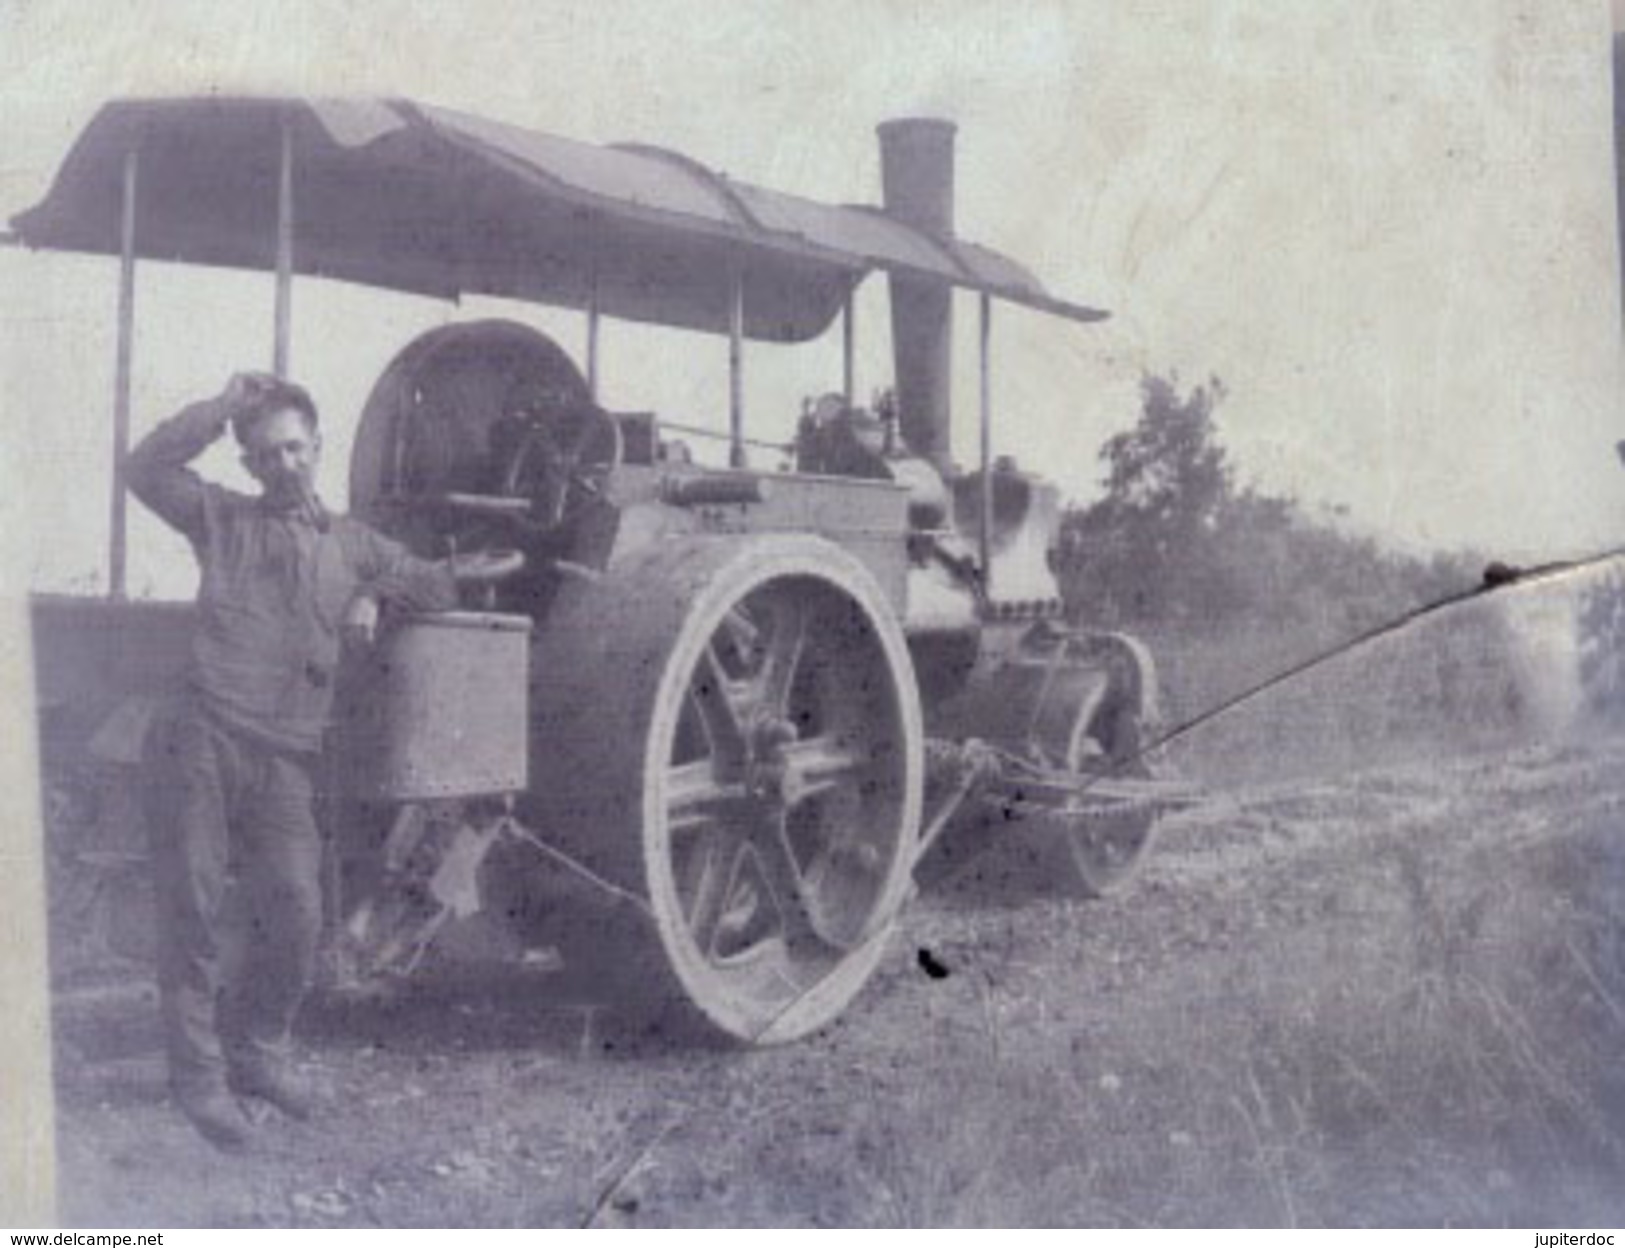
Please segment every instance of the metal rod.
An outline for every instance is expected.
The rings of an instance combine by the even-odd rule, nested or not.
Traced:
[[[600,307],[600,285],[596,258],[593,264],[588,291],[586,357],[589,398],[596,403],[599,393],[599,361],[601,314]]]
[[[980,355],[979,397],[980,409],[980,453],[981,467],[978,536],[979,559],[984,594],[991,595],[993,581],[991,563],[993,497],[992,460],[991,364],[990,351],[992,324],[992,297],[985,292],[980,295],[980,323],[979,327]]]
[[[735,266],[731,273],[729,317],[729,422],[730,438],[729,459],[730,467],[741,468],[746,466],[744,439],[743,380],[744,272],[742,266]]]
[[[671,421],[663,418],[658,421],[661,432],[670,431],[683,433],[698,437],[720,441],[732,441],[732,434],[693,425]],[[795,442],[777,442],[745,436],[739,439],[745,446],[790,453],[795,449]]]
[[[293,249],[293,149],[291,120],[285,119],[282,127],[278,195],[276,266],[276,292],[273,361],[273,372],[280,377],[288,376],[291,326],[291,304]]]
[[[848,290],[844,303],[842,323],[843,365],[843,393],[845,405],[849,409],[855,405],[855,364],[854,351],[855,329],[855,307],[854,290]]]
[[[115,382],[113,473],[110,518],[109,571],[108,593],[111,598],[122,601],[127,595],[127,498],[125,476],[130,433],[136,256],[135,245],[136,206],[138,184],[138,153],[132,149],[126,154],[124,163],[121,235],[121,254]]]

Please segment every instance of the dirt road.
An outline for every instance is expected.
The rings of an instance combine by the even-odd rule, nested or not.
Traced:
[[[165,1105],[150,992],[77,990],[60,998],[57,1041],[62,1215],[70,1225],[852,1224],[1589,1224],[1625,1222],[1625,778],[1625,744],[1507,754],[1229,794],[1169,822],[1144,874],[1122,896],[1086,904],[1054,897],[1018,843],[984,858],[911,909],[880,974],[839,1025],[814,1040],[767,1052],[666,1052],[620,1037],[563,976],[538,974],[472,982],[465,972],[391,1004],[315,1010],[306,1036],[309,1069],[332,1098],[319,1123],[265,1122],[247,1159],[217,1155]]]

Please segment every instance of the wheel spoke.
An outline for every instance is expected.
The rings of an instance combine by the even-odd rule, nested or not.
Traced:
[[[690,695],[714,755],[731,760],[741,757],[744,751],[744,733],[733,697],[732,684],[713,643],[706,646],[690,687]]]
[[[793,768],[797,779],[795,805],[850,784],[871,764],[871,758],[847,746],[834,736],[826,734],[786,745],[783,750],[783,757],[786,764]]]
[[[794,950],[812,943],[829,944],[818,930],[813,909],[808,905],[810,889],[789,838],[786,820],[781,815],[761,820],[750,842],[751,849],[782,921],[782,936],[787,947]]]
[[[782,595],[773,600],[771,611],[771,629],[754,683],[756,694],[764,705],[776,714],[783,715],[788,708],[790,697],[805,648],[807,636],[807,612],[801,605]]]
[[[708,958],[715,957],[719,935],[731,901],[738,890],[740,869],[747,851],[745,842],[722,824],[712,824],[699,837],[692,851],[687,918],[690,933],[703,954]]]
[[[712,760],[704,759],[674,766],[668,770],[665,793],[668,825],[676,830],[712,822],[745,800],[745,790],[742,784],[718,781]]]
[[[761,630],[746,611],[736,604],[723,616],[722,626],[727,634],[735,655],[742,662],[748,663],[748,656],[753,655],[761,643]]]

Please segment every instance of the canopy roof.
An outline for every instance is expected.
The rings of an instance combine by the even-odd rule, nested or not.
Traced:
[[[32,248],[119,254],[126,153],[138,152],[136,253],[145,258],[268,270],[275,269],[279,174],[285,126],[293,151],[294,271],[448,299],[473,293],[585,308],[596,276],[600,311],[620,318],[715,332],[727,332],[732,271],[744,274],[745,333],[756,339],[803,341],[824,332],[855,285],[874,269],[940,280],[1079,321],[1099,320],[1107,314],[1054,298],[1020,264],[981,246],[929,236],[872,207],[831,205],[740,183],[674,152],[646,146],[586,144],[404,100],[199,97],[117,101],[103,107],[73,146],[45,200],[11,220],[17,238]]]

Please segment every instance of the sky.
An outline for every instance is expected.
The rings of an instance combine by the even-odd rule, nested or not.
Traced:
[[[36,203],[77,132],[109,97],[210,91],[409,96],[587,141],[639,140],[674,148],[741,179],[834,202],[879,200],[875,122],[898,115],[941,115],[957,122],[959,232],[1019,258],[1056,293],[1113,311],[1103,326],[1081,327],[1001,308],[995,326],[996,448],[1051,476],[1078,502],[1097,492],[1099,442],[1132,423],[1145,371],[1225,382],[1219,429],[1242,478],[1414,551],[1464,546],[1516,560],[1573,555],[1625,540],[1625,481],[1611,447],[1621,435],[1621,336],[1609,69],[1610,7],[1596,2],[1232,0],[791,3],[599,2],[338,3],[288,0],[272,7],[150,0],[139,6],[0,0],[0,217]],[[105,260],[0,250],[1,523],[38,589],[104,586],[117,265]],[[295,286],[293,367],[327,412],[326,495],[342,506],[348,432],[378,374],[413,336],[450,318],[507,315],[550,331],[580,359],[581,317],[487,299],[455,305],[306,280]],[[269,363],[273,290],[268,276],[143,264],[134,378],[136,435],[188,399],[217,391],[232,371]],[[726,421],[726,343],[711,337],[611,324],[602,342],[605,401],[721,429]],[[788,437],[804,395],[840,386],[839,334],[800,348],[752,347],[745,362],[748,423],[756,436]],[[192,577],[185,546],[132,506],[131,591],[185,595]],[[860,296],[858,389],[865,395],[891,382],[884,285],[873,279]],[[975,447],[974,301],[961,299],[957,323],[955,451],[968,463]],[[206,469],[237,481],[230,451],[220,447]]]

